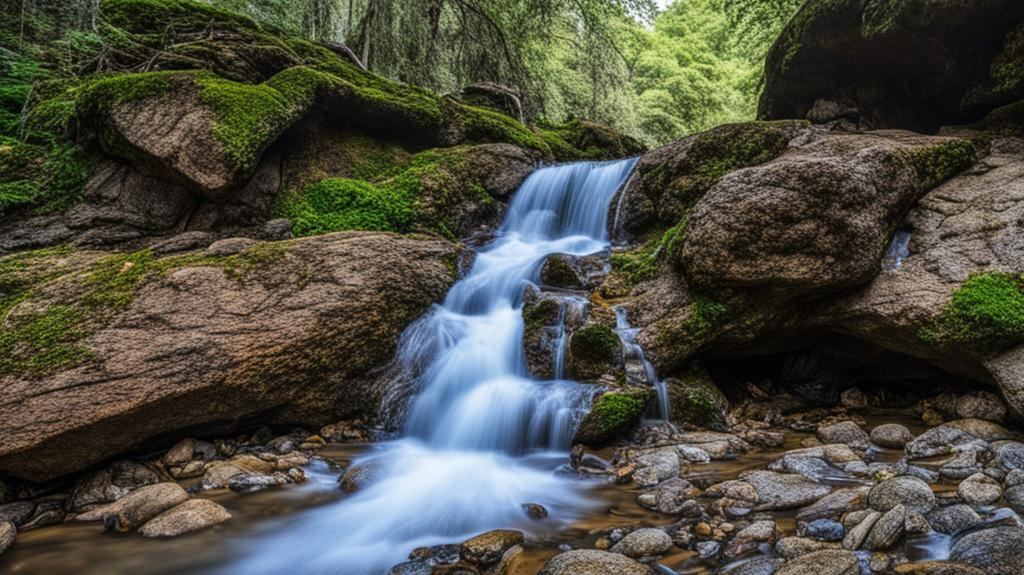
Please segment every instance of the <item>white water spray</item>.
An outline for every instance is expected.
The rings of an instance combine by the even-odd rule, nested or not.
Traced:
[[[517,191],[495,241],[479,252],[470,272],[450,290],[444,303],[413,324],[402,338],[400,361],[421,372],[405,429],[405,438],[381,445],[374,453],[356,462],[373,470],[371,483],[343,501],[273,525],[271,530],[247,543],[240,560],[225,572],[253,575],[285,573],[367,575],[384,573],[417,546],[456,542],[492,528],[555,529],[572,521],[589,504],[578,481],[552,473],[565,462],[575,428],[594,389],[566,380],[542,381],[530,379],[522,350],[522,300],[526,281],[535,280],[544,259],[555,252],[584,256],[607,248],[607,214],[611,198],[630,172],[636,160],[599,163],[580,163],[543,168],[532,174]],[[526,503],[544,504],[551,516],[541,523],[528,520],[521,506]]]

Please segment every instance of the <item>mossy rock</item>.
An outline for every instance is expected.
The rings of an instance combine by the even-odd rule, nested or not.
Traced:
[[[594,447],[600,447],[612,442],[634,429],[640,422],[654,397],[653,389],[644,387],[632,387],[617,391],[605,392],[595,399],[590,411],[582,420],[574,438],[574,443],[579,443]]]
[[[921,339],[935,346],[963,345],[985,354],[991,354],[1024,341],[1024,276],[998,272],[985,272],[971,275],[952,296],[951,300],[938,317],[919,331]]]
[[[978,159],[977,149],[970,141],[959,139],[951,139],[941,143],[921,148],[914,151],[912,160],[919,177],[920,186],[922,190],[930,190],[973,165]]]
[[[612,328],[604,324],[598,323],[592,323],[573,332],[570,338],[568,352],[571,373],[579,380],[594,380],[611,370],[621,355],[621,342],[618,336]]]
[[[581,289],[583,285],[576,263],[576,257],[563,254],[553,254],[545,259],[540,271],[540,278],[542,283],[547,286],[570,289]]]
[[[677,375],[665,380],[669,396],[671,420],[676,423],[692,425],[718,431],[727,431],[728,427],[727,418],[729,403],[727,399],[713,382],[709,374],[699,362],[692,362]]]
[[[561,308],[556,300],[539,297],[539,292],[527,292],[522,312],[524,322],[523,335],[523,350],[529,371],[532,376],[541,379],[551,379],[555,377],[555,369],[551,344],[551,329],[558,324],[561,314]]]

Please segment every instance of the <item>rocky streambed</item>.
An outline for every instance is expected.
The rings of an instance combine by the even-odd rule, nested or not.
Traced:
[[[781,415],[766,423],[741,418],[749,405],[732,410],[728,432],[686,430],[651,420],[617,445],[596,451],[577,446],[568,460],[546,461],[537,467],[576,478],[594,503],[568,525],[542,507],[524,502],[523,524],[440,546],[410,550],[409,561],[394,567],[390,574],[487,573],[510,575],[634,573],[833,574],[1017,574],[1024,568],[1018,546],[1024,542],[1024,527],[1017,512],[1024,508],[1024,444],[1016,431],[999,423],[1007,413],[1001,401],[985,391],[958,396],[943,395],[900,410],[858,405],[858,398],[875,404],[879,398],[847,393],[847,406]],[[39,495],[28,510],[25,502],[0,506],[0,516],[23,527],[16,545],[0,561],[0,573],[217,573],[252,548],[259,535],[299,528],[308,517],[356,494],[373,477],[353,461],[375,449],[374,434],[360,425],[338,424],[310,437],[303,432],[212,441],[186,440],[152,459],[117,463],[81,480],[71,492]],[[55,501],[79,510],[48,526],[46,508]]]

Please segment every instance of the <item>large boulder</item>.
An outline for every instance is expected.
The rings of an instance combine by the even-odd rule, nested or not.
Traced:
[[[915,161],[931,149],[949,148],[952,155],[963,153],[965,157],[952,159],[962,168],[974,161],[970,145],[956,140],[922,138],[909,134],[834,134],[816,138],[761,166],[739,170],[721,179],[697,203],[689,217],[681,252],[681,264],[692,287],[706,292],[724,288],[783,291],[788,299],[806,293],[822,294],[865,284],[880,272],[882,259],[893,233],[911,206],[925,190]]]
[[[1024,86],[1014,65],[1019,55],[1014,52],[1013,33],[1019,36],[1024,6],[1015,0],[988,0],[969,2],[954,0],[909,0],[903,1],[835,0],[828,2],[807,2],[791,19],[767,55],[765,88],[760,99],[759,116],[766,119],[803,118],[814,110],[830,107],[856,113],[877,127],[897,127],[929,131],[945,125],[974,121],[996,107],[1024,97]]]
[[[47,284],[21,286],[26,299],[6,312],[3,325],[14,338],[13,348],[5,348],[0,386],[6,391],[0,401],[0,472],[31,481],[43,481],[75,471],[156,438],[188,429],[229,430],[249,418],[262,415],[267,422],[317,426],[349,416],[369,413],[380,393],[370,372],[392,358],[400,332],[443,295],[454,280],[458,249],[446,241],[372,233],[348,232],[280,243],[258,244],[232,256],[189,254],[156,259],[148,252],[104,258],[88,252],[47,252],[12,257],[24,268],[5,266],[4,284],[18,286],[24,275],[39,267]],[[65,327],[56,340],[36,338],[30,327],[44,322]]]
[[[950,552],[949,560],[966,564],[982,569],[990,575],[1014,575],[1024,572],[1024,556],[1019,551],[1024,544],[1024,528],[1003,526],[972,532],[959,539],[953,546]]]

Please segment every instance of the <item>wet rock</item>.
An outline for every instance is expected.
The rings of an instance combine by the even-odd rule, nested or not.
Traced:
[[[595,400],[591,409],[579,424],[573,443],[580,443],[593,447],[605,445],[634,428],[640,421],[654,395],[650,388],[631,387],[620,391],[604,393]]]
[[[432,575],[433,566],[421,560],[414,560],[401,563],[392,567],[387,573],[387,575]]]
[[[35,501],[36,507],[32,517],[27,521],[18,527],[22,531],[28,531],[34,529],[58,524],[64,521],[66,516],[65,509],[66,497],[62,495],[58,495],[40,499]]]
[[[845,535],[845,529],[842,524],[837,521],[830,519],[817,519],[807,523],[800,523],[798,526],[798,534],[802,537],[813,539],[819,541],[841,541]]]
[[[740,479],[750,484],[757,492],[758,503],[754,510],[774,510],[791,509],[804,506],[814,502],[829,494],[833,490],[829,486],[816,483],[800,475],[778,473],[770,471],[755,471],[741,475]]]
[[[204,499],[190,499],[164,512],[145,523],[139,530],[140,534],[147,537],[173,537],[205,529],[227,521],[231,518],[230,513],[222,506],[212,501]]]
[[[956,415],[960,418],[965,419],[974,418],[996,422],[1001,422],[1006,418],[1007,408],[1001,399],[993,393],[985,391],[980,391],[965,395],[959,398],[955,405]]]
[[[543,505],[531,503],[526,503],[521,506],[529,518],[534,519],[542,519],[548,517],[548,510]]]
[[[844,444],[854,449],[861,450],[866,449],[869,444],[869,436],[858,425],[851,421],[844,421],[831,425],[820,427],[815,435],[819,440],[826,444]]]
[[[115,501],[133,490],[143,486],[158,483],[161,479],[156,472],[141,463],[129,461],[119,461],[113,463],[109,466],[82,479],[76,486],[69,503],[69,511],[79,513],[94,508],[99,505]]]
[[[852,552],[837,550],[821,550],[790,560],[777,571],[775,575],[859,575],[859,565],[856,557]]]
[[[867,407],[867,398],[862,391],[857,388],[851,388],[844,391],[840,394],[840,404],[844,407],[851,409],[859,409]]]
[[[672,421],[689,424],[717,431],[726,431],[728,427],[727,416],[730,406],[727,399],[714,383],[706,370],[699,362],[692,362],[680,372],[678,376],[664,380],[668,394]]]
[[[869,506],[876,511],[886,512],[903,503],[909,509],[925,514],[935,506],[935,496],[928,484],[918,478],[909,476],[902,476],[884,481],[873,487],[870,491],[868,497]]]
[[[461,545],[453,544],[444,544],[427,547],[422,547],[414,549],[409,555],[409,559],[421,561],[425,563],[428,567],[438,565],[455,563],[460,560],[460,555]]]
[[[863,542],[863,549],[875,551],[885,550],[894,546],[903,536],[905,532],[905,525],[907,518],[907,508],[903,505],[897,505],[879,518]]]
[[[747,527],[739,531],[729,543],[723,552],[723,556],[727,559],[735,558],[755,550],[762,544],[774,544],[778,534],[778,527],[774,520],[761,520],[753,523]]]
[[[679,476],[681,463],[678,455],[678,451],[674,448],[663,448],[644,452],[631,458],[631,462],[635,464],[637,468],[633,475],[633,480],[642,487],[649,487],[654,486],[666,480]]]
[[[993,452],[995,456],[995,461],[1004,471],[1020,470],[1024,470],[1024,444],[1017,442],[1007,442],[993,447]]]
[[[877,511],[869,511],[864,516],[853,528],[849,529],[842,542],[843,548],[853,551],[860,548],[876,524],[883,514]]]
[[[909,442],[914,440],[914,435],[904,426],[897,424],[883,424],[872,429],[870,436],[871,442],[881,447],[896,449],[903,449]]]
[[[926,535],[932,532],[932,529],[925,516],[914,511],[908,510],[906,516],[905,527],[905,531],[908,536]]]
[[[1002,495],[1002,487],[996,480],[982,473],[977,473],[972,475],[960,483],[957,489],[957,493],[959,497],[964,503],[974,506],[982,506],[991,504],[998,500]]]
[[[631,532],[611,548],[612,553],[620,553],[634,559],[652,556],[659,556],[668,552],[673,546],[671,537],[664,530],[651,528],[642,528]]]
[[[783,560],[778,558],[756,557],[729,568],[721,573],[724,575],[773,575],[776,571],[784,562]]]
[[[78,516],[78,520],[85,521],[103,520],[106,529],[127,532],[137,528],[159,514],[188,500],[190,496],[176,483],[165,482],[143,487],[126,495],[117,501]]]
[[[811,457],[825,460],[830,464],[841,468],[845,464],[862,460],[849,446],[842,444],[827,444],[825,445],[818,445],[792,450],[785,452],[784,456],[801,457]]]
[[[559,554],[549,559],[538,575],[651,575],[650,568],[623,555],[599,550],[574,550]]]
[[[203,491],[209,490],[220,489],[227,487],[232,477],[250,472],[231,462],[218,462],[206,469],[200,484]]]
[[[191,438],[187,438],[180,441],[161,457],[160,462],[166,467],[170,468],[172,467],[183,466],[195,459],[203,461],[209,461],[217,457],[218,453],[216,448],[212,443],[201,441]]]
[[[922,561],[924,562],[910,563],[898,565],[894,568],[894,572],[898,575],[986,575],[986,572],[966,564],[943,561]]]
[[[986,451],[983,447],[971,444],[967,446],[961,446],[961,451],[950,461],[940,467],[939,474],[944,478],[956,480],[962,480],[974,474],[979,473],[983,468],[978,456]]]
[[[12,521],[0,521],[0,555],[7,551],[15,542],[17,535],[17,527]]]
[[[950,454],[956,451],[962,451],[966,445],[972,444],[987,447],[987,442],[1010,438],[1011,433],[998,424],[978,419],[965,419],[947,423],[929,430],[922,434],[906,445],[906,452],[911,459],[924,458]]]
[[[363,487],[372,481],[380,468],[372,462],[364,463],[351,466],[342,476],[339,481],[342,490],[347,493],[353,492]]]
[[[481,567],[488,567],[497,563],[508,549],[524,542],[523,532],[512,530],[494,530],[469,539],[461,544],[460,556],[465,560]]]
[[[844,471],[831,466],[823,460],[818,458],[802,456],[786,455],[770,464],[768,469],[774,471],[799,474],[816,482],[832,479],[848,479],[849,475]]]
[[[971,528],[981,523],[982,519],[970,506],[962,504],[955,504],[933,509],[927,515],[927,520],[933,530],[948,535],[953,535]]]
[[[228,486],[231,491],[242,493],[252,493],[283,485],[289,482],[285,476],[278,474],[269,475],[254,473],[244,473],[232,476],[228,482]]]
[[[655,490],[642,494],[638,497],[638,503],[645,508],[667,515],[675,515],[680,513],[686,504],[699,494],[699,490],[694,487],[689,481],[676,477],[664,481],[657,486]]]
[[[838,544],[834,543],[818,541],[804,537],[786,537],[779,540],[775,546],[775,551],[781,556],[787,559],[791,559],[825,549],[837,549],[841,548]]]
[[[750,450],[750,445],[745,441],[731,434],[707,431],[684,432],[675,437],[678,443],[699,448],[706,452],[713,460],[734,459]]]
[[[677,449],[681,458],[692,463],[708,463],[711,459],[710,455],[704,450],[696,447],[685,445],[678,445]]]
[[[989,575],[1018,575],[1024,572],[1024,553],[1020,553],[1024,546],[1024,528],[1003,526],[970,533],[959,539],[951,548],[949,561],[964,563],[982,569]]]
[[[0,505],[0,522],[11,522],[18,526],[22,525],[32,517],[36,509],[36,505],[30,501],[22,501]]]

